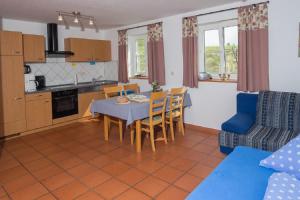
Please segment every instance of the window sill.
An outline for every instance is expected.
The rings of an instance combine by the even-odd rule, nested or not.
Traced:
[[[222,83],[237,83],[237,80],[233,79],[226,80],[216,79],[211,79],[207,80],[199,80],[199,82],[207,82]]]
[[[135,76],[133,77],[129,77],[129,79],[137,79],[148,80],[148,77],[146,76]]]

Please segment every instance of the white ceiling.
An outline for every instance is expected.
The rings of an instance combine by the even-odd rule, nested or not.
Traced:
[[[0,13],[1,17],[8,18],[41,22],[49,23],[50,22],[57,22],[57,16],[56,11],[60,10],[69,12],[78,11],[85,15],[90,15],[95,17],[99,28],[107,28],[128,25],[181,13],[207,8],[237,1],[238,0],[0,0]]]

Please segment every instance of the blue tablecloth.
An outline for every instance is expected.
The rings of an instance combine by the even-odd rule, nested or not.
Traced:
[[[93,102],[92,102],[90,111],[92,112],[90,113],[99,113],[115,117],[121,119],[126,120],[126,124],[127,126],[131,124],[136,120],[144,119],[148,117],[149,117],[149,102],[143,103],[139,103],[131,102],[128,104],[117,104],[116,102],[116,98],[109,98],[111,99],[97,100]],[[192,104],[190,96],[187,92],[185,95],[184,102],[184,106],[187,107],[191,106]],[[142,94],[148,97],[150,97],[151,92],[146,92]],[[169,98],[167,98],[167,105],[166,109],[168,110],[169,106]]]

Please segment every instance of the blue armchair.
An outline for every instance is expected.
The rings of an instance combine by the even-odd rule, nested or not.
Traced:
[[[258,94],[253,94],[241,93],[237,95],[237,114],[224,123],[223,122],[219,136],[220,151],[228,154],[237,146],[248,146],[269,151],[275,151],[281,147],[299,134],[300,130],[300,93],[268,91],[263,91]]]
[[[256,115],[256,108],[258,96],[257,94],[239,93],[237,96],[237,114],[236,114],[227,121],[223,123],[221,127],[222,131],[239,134],[241,135],[245,135],[253,125],[255,123]],[[224,146],[220,146],[220,150],[224,153],[230,153],[233,149],[234,148]]]

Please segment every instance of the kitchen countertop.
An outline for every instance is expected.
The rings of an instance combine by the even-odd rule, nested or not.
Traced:
[[[94,82],[96,83],[88,82],[78,83],[77,85],[73,84],[56,85],[52,86],[46,86],[45,88],[35,91],[24,92],[26,93],[24,94],[30,94],[46,92],[52,92],[61,91],[65,90],[78,89],[78,93],[84,93],[88,92],[99,91],[101,90],[101,86],[111,84],[118,84],[118,82],[117,81],[107,80],[103,80],[99,81]]]

